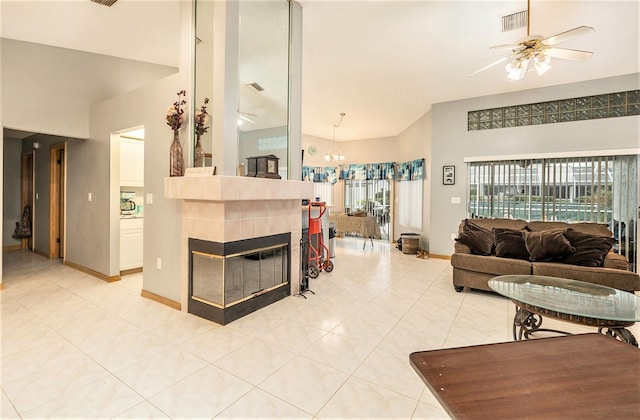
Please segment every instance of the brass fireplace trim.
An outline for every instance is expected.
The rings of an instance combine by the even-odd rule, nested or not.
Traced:
[[[249,300],[262,295],[278,288],[289,285],[289,282],[287,281],[271,287],[266,289],[263,289],[254,293],[253,294],[241,299],[228,304],[224,306],[211,302],[205,299],[194,296],[191,297],[192,299],[220,309],[225,309]]]

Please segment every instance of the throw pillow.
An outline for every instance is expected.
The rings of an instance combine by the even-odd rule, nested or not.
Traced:
[[[535,232],[524,232],[524,236],[526,248],[530,255],[530,261],[551,261],[556,259],[560,259],[574,252],[575,249],[564,235],[567,229],[552,229]]]
[[[456,240],[456,241],[468,246],[474,254],[487,256],[492,254],[493,248],[493,233],[486,229],[476,225],[466,219],[463,226],[463,231]]]
[[[502,228],[494,228],[493,230],[495,241],[495,253],[497,257],[511,258],[518,259],[528,260],[530,256],[527,250],[523,234],[525,231]]]
[[[602,266],[606,256],[616,242],[615,238],[593,235],[575,230],[569,229],[564,235],[575,249],[575,252],[565,257],[562,262],[569,264],[592,267],[597,267]]]

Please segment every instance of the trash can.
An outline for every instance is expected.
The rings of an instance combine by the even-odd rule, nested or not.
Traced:
[[[331,258],[335,258],[335,244],[336,238],[336,223],[330,220],[329,225],[329,229],[328,233],[329,239],[329,257]]]
[[[419,245],[420,235],[416,233],[401,233],[402,247],[402,252],[405,254],[411,254],[416,255]]]

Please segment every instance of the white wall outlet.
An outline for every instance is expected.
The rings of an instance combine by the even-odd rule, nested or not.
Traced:
[[[153,204],[153,194],[151,193],[146,193],[146,204]]]
[[[157,258],[157,261],[156,266],[158,270],[161,270],[162,266],[162,262],[161,258]]]
[[[459,197],[451,197],[451,203],[454,204],[460,204],[461,202],[461,198]]]
[[[88,194],[88,201],[91,202],[92,200],[92,194],[90,191]]]
[[[457,236],[455,233],[452,233],[451,236],[451,240],[455,240]]]

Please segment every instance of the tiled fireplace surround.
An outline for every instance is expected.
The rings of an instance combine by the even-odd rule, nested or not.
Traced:
[[[292,295],[298,292],[300,279],[300,242],[302,231],[301,200],[310,198],[313,194],[313,185],[309,182],[261,178],[213,175],[204,168],[189,168],[186,176],[165,178],[165,198],[182,199],[181,268],[181,307],[186,310],[188,303],[188,277],[188,238],[194,238],[223,243],[283,233],[291,232],[291,282],[290,286]]]

